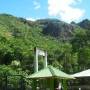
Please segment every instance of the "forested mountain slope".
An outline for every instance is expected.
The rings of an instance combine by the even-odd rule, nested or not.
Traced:
[[[48,53],[48,64],[52,64],[52,65],[65,71],[69,73],[77,72],[86,68],[89,68],[90,64],[90,38],[89,40],[90,34],[90,30],[87,30],[87,28],[85,28],[80,24],[82,23],[74,24],[68,24],[59,20],[55,19],[46,19],[34,21],[29,21],[25,19],[21,18],[6,14],[0,14],[0,64],[1,66],[4,65],[8,66],[9,65],[11,66],[13,61],[19,61],[20,63],[20,68],[22,68],[22,70],[29,70],[29,72],[33,72],[33,68],[34,52],[34,47],[37,47],[47,51]],[[42,59],[40,57],[40,64],[41,62],[42,64]],[[39,65],[43,66],[41,64]],[[89,29],[89,25],[88,28]]]

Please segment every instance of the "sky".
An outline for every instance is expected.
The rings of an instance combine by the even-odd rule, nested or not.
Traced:
[[[0,11],[1,15],[3,13],[14,15],[14,16],[26,18],[26,19],[34,21],[34,20],[38,19],[51,18],[55,18],[65,22],[69,23],[73,21],[78,22],[84,19],[90,19],[90,10],[89,12],[90,8],[89,10],[90,6],[89,8],[90,4],[90,0],[0,0]]]

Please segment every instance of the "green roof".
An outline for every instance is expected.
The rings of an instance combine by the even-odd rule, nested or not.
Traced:
[[[33,78],[31,79],[38,78],[53,78],[51,77],[55,78],[68,79],[75,79],[73,77],[68,74],[64,73],[65,72],[58,70],[60,69],[57,69],[52,66],[49,66],[45,68],[27,77],[28,78]]]

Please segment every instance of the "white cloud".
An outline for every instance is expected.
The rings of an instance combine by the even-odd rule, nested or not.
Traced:
[[[41,7],[39,1],[33,1],[35,11],[36,10],[37,10]]]
[[[36,19],[35,18],[27,17],[26,20],[35,21]]]
[[[48,0],[48,14],[51,16],[56,16],[60,17],[61,20],[68,22],[74,21],[78,21],[84,14],[85,11],[82,9],[76,7],[74,6],[82,1],[83,0]]]

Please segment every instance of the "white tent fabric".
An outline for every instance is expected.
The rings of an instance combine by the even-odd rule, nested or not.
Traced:
[[[77,77],[90,77],[90,69],[84,71],[82,71],[78,73],[72,75],[70,76]]]

